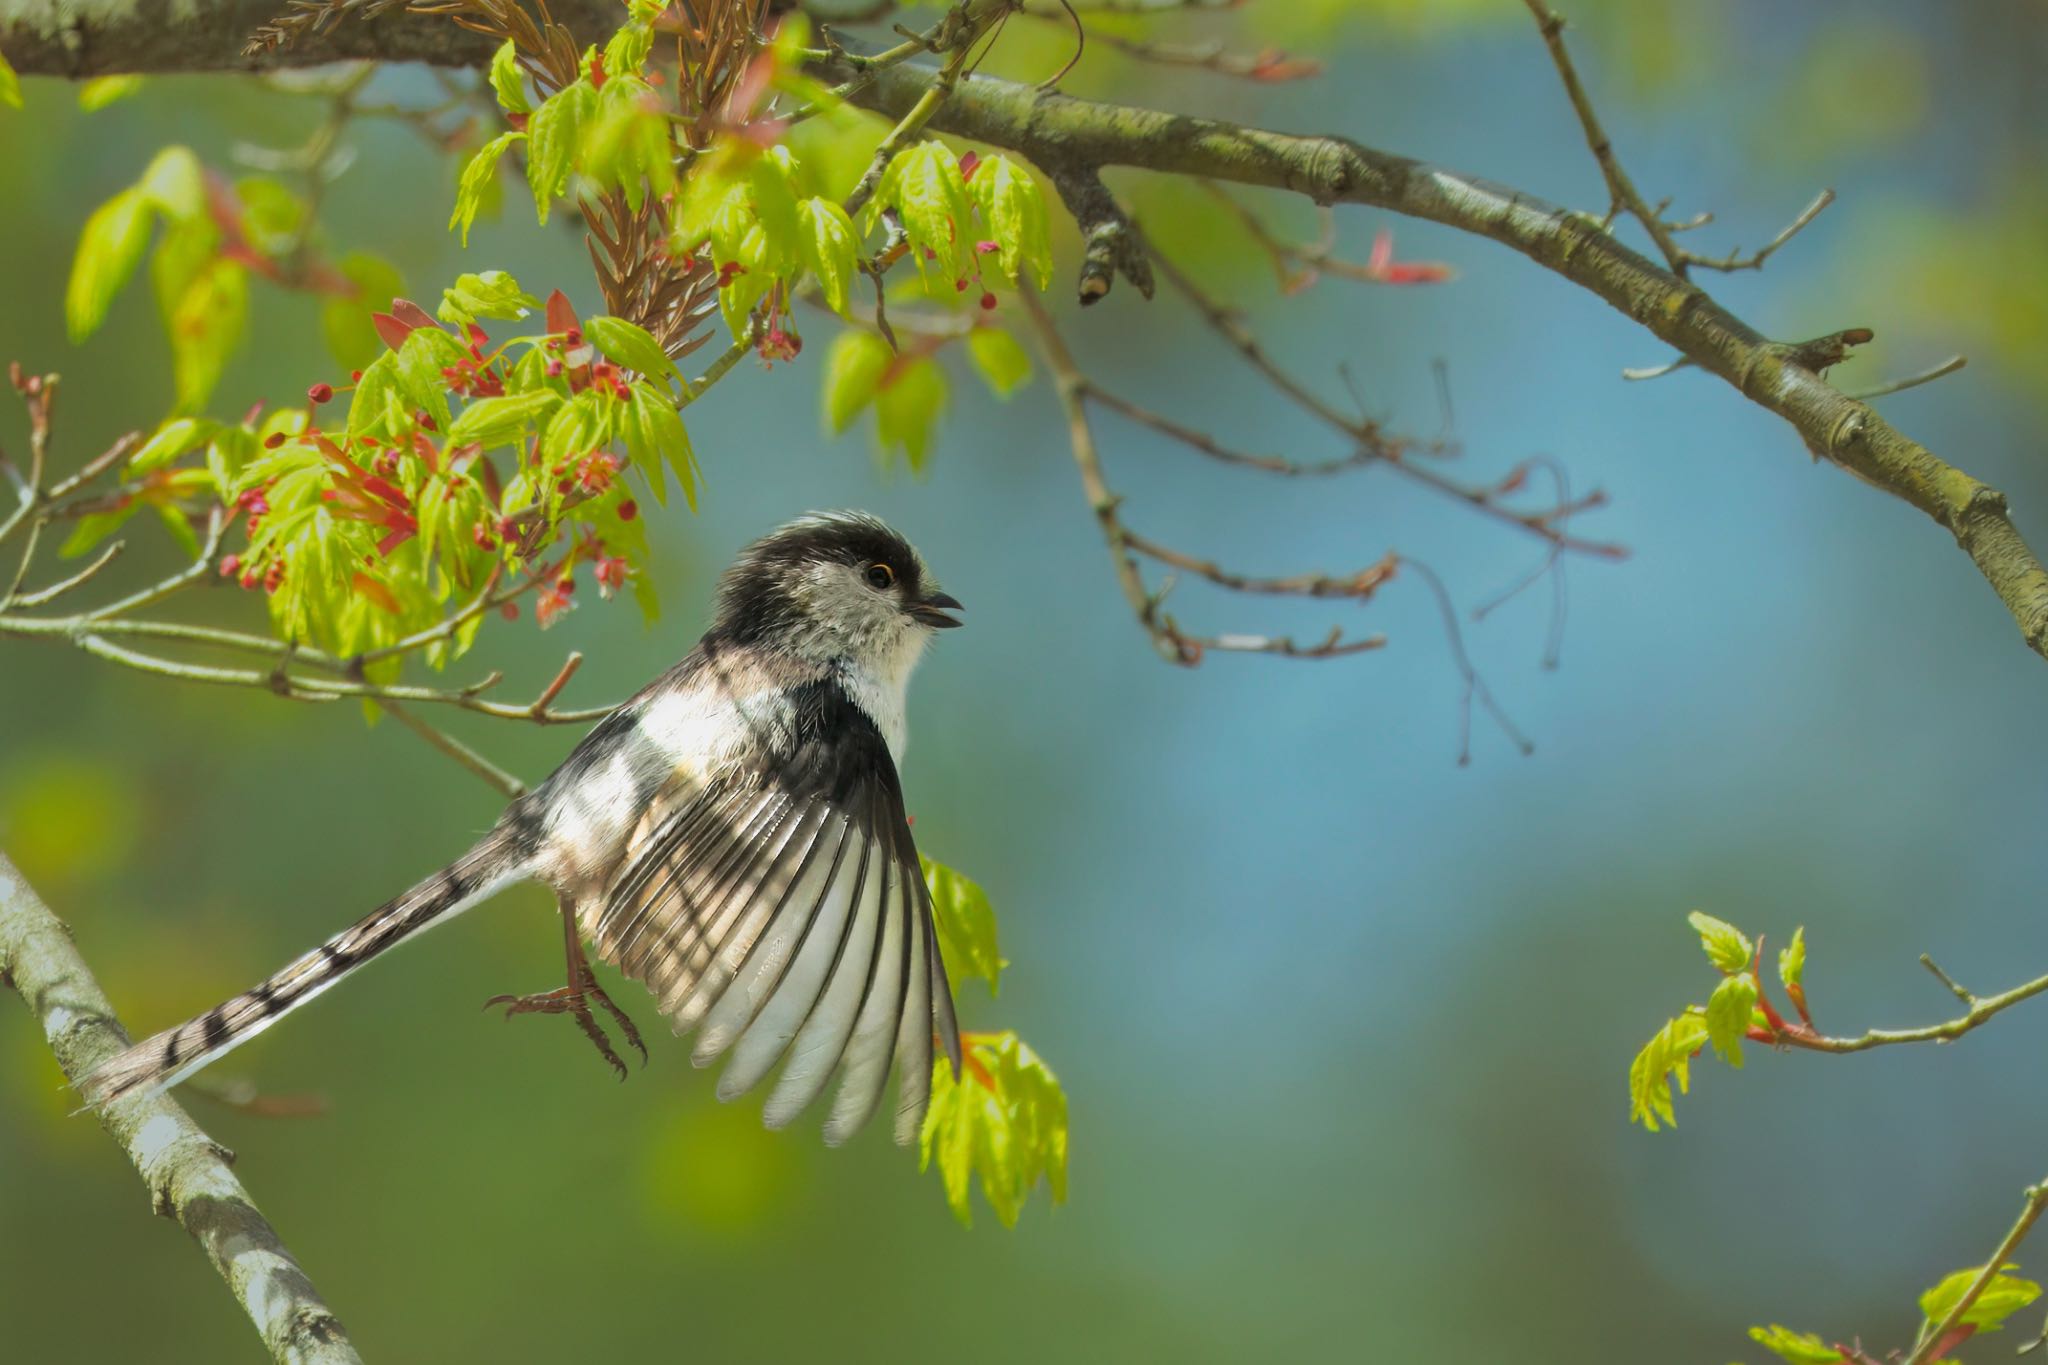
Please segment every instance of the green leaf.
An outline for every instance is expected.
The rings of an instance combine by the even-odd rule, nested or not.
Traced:
[[[1014,1032],[966,1036],[966,1065],[957,1079],[945,1057],[935,1061],[931,1100],[920,1135],[920,1169],[938,1164],[949,1204],[963,1225],[972,1225],[970,1184],[978,1174],[984,1196],[1005,1226],[1014,1228],[1029,1192],[1043,1179],[1054,1205],[1066,1201],[1069,1124],[1066,1098],[1056,1076]]]
[[[1631,1121],[1642,1123],[1647,1130],[1655,1133],[1661,1125],[1676,1127],[1671,1082],[1675,1078],[1679,1094],[1689,1090],[1689,1064],[1692,1057],[1708,1040],[1705,1018],[1694,1009],[1671,1020],[1655,1034],[1635,1058],[1630,1070]]]
[[[646,330],[631,322],[614,316],[600,315],[587,319],[583,325],[584,334],[599,352],[623,367],[649,377],[681,380],[680,372],[659,342]]]
[[[161,149],[152,160],[136,186],[153,206],[174,222],[188,222],[203,219],[207,213],[204,171],[196,155],[185,146],[171,145]]]
[[[604,65],[608,75],[614,78],[631,76],[642,69],[650,53],[654,34],[650,25],[642,22],[633,22],[618,30],[607,43],[604,52]]]
[[[754,216],[762,232],[761,247],[747,262],[752,270],[781,278],[793,272],[801,262],[803,232],[793,174],[794,164],[786,148],[777,147],[754,158],[749,166],[747,180]]]
[[[243,207],[241,220],[251,245],[263,255],[281,256],[299,242],[308,212],[307,203],[279,181],[265,177],[248,177],[237,182],[235,192]]]
[[[433,419],[436,429],[445,432],[449,430],[451,418],[444,369],[464,365],[470,358],[466,348],[449,333],[439,327],[422,326],[412,329],[397,352],[396,369],[399,388],[412,411],[425,410]]]
[[[83,228],[65,296],[67,328],[72,342],[84,341],[102,324],[111,302],[138,265],[148,245],[152,220],[151,204],[138,188],[120,191],[94,211]]]
[[[479,318],[520,320],[542,307],[538,300],[521,289],[516,279],[504,271],[490,270],[480,273],[463,273],[454,285],[446,289],[437,313],[442,321],[460,325],[472,322]]]
[[[18,76],[4,54],[0,52],[0,106],[21,109],[23,105]]]
[[[217,258],[192,281],[174,308],[169,323],[178,411],[190,412],[203,407],[216,386],[227,358],[241,339],[246,321],[248,278],[245,268],[224,258]]]
[[[1715,967],[1725,973],[1741,972],[1747,968],[1755,952],[1749,939],[1732,925],[1696,910],[1688,915],[1688,922],[1699,935],[1704,950]]]
[[[900,448],[913,472],[921,473],[925,468],[933,431],[946,402],[947,387],[943,372],[930,358],[920,357],[898,361],[884,377],[875,397],[878,436],[884,449]]]
[[[399,381],[396,353],[384,348],[362,371],[352,395],[347,420],[347,430],[351,436],[375,435],[385,439],[399,439],[407,426],[410,409],[405,405]],[[274,495],[271,500],[274,509],[278,504]]]
[[[525,132],[511,131],[492,139],[469,158],[460,175],[455,203],[448,225],[451,231],[459,228],[462,244],[466,249],[468,233],[484,201],[487,191],[495,186],[499,160],[507,147],[528,137]],[[545,221],[545,205],[541,213]]]
[[[166,465],[208,440],[215,427],[214,423],[200,418],[184,417],[165,422],[128,460],[128,474],[135,475],[146,473]]]
[[[1031,362],[1023,347],[1008,330],[999,327],[981,326],[972,329],[966,336],[970,357],[990,388],[998,397],[1006,398],[1027,381],[1031,372]]]
[[[1022,270],[1028,266],[1042,291],[1050,285],[1053,269],[1050,241],[1049,219],[1042,191],[1030,174],[1004,156],[994,156],[980,164],[970,185],[985,225],[998,247],[997,257],[1001,270],[1013,285],[1019,284]]]
[[[954,155],[938,142],[923,142],[894,156],[864,214],[865,226],[872,232],[884,208],[895,206],[909,239],[921,274],[927,270],[926,252],[931,252],[931,262],[949,282],[964,277],[967,258],[973,247],[968,190]]]
[[[848,315],[851,285],[857,271],[859,238],[851,220],[837,203],[813,196],[798,205],[800,225],[799,240],[803,264],[817,279],[829,307],[843,316]]]
[[[489,71],[489,78],[501,108],[511,113],[525,114],[530,112],[531,106],[527,97],[523,72],[518,62],[516,42],[508,38],[495,52]]]
[[[371,312],[387,310],[392,300],[404,291],[403,276],[393,264],[371,252],[351,251],[337,264],[341,272],[355,287],[352,295],[328,295],[321,303],[321,328],[330,353],[344,370],[364,369],[385,348],[371,321]]]
[[[161,523],[188,558],[198,559],[202,548],[200,540],[187,515],[175,504],[159,503],[153,505]]]
[[[843,432],[860,412],[874,400],[882,376],[889,366],[894,354],[882,338],[864,330],[850,329],[836,336],[828,353],[823,380],[825,413],[829,427],[835,433]]]
[[[2017,1265],[2001,1265],[1980,1295],[1961,1316],[1957,1325],[1975,1328],[1978,1332],[2000,1331],[2006,1318],[2031,1304],[2042,1294],[2039,1283],[2002,1273],[2018,1269]],[[1938,1325],[1957,1304],[1981,1272],[1981,1266],[1953,1272],[1922,1295],[1919,1304],[1928,1326]]]
[[[1778,969],[1781,980],[1788,990],[1800,987],[1803,983],[1803,970],[1806,953],[1802,926],[1796,929],[1788,945],[1779,952]]]
[[[59,548],[59,557],[70,558],[83,554],[105,539],[132,517],[145,504],[139,499],[132,499],[124,505],[108,511],[89,513],[80,518]]]
[[[1739,1069],[1742,1065],[1741,1041],[1751,1024],[1751,1016],[1759,993],[1755,977],[1746,971],[1724,978],[1709,999],[1705,1016],[1709,1043],[1730,1065]]]
[[[539,221],[544,226],[548,219],[552,200],[565,192],[582,129],[597,107],[597,93],[585,79],[580,79],[552,95],[530,115],[527,131],[527,171]]]
[[[1843,1354],[1812,1333],[1796,1333],[1780,1325],[1773,1324],[1769,1327],[1750,1327],[1749,1334],[1752,1339],[1793,1365],[1833,1365],[1846,1359]]]
[[[692,511],[696,511],[699,476],[690,438],[672,397],[641,380],[632,384],[633,399],[625,415],[627,442],[647,452],[642,469],[659,502],[666,503],[665,481],[661,467],[663,463],[673,473]]]
[[[454,446],[475,441],[487,448],[517,443],[529,426],[541,420],[561,400],[551,390],[529,392],[482,398],[469,404],[448,429],[448,442]]]
[[[954,984],[969,977],[979,977],[989,982],[991,995],[998,994],[1000,973],[1008,963],[999,953],[996,918],[986,894],[978,884],[952,868],[921,856],[922,871],[933,902],[934,919],[943,962]]]
[[[78,107],[85,112],[96,112],[138,92],[144,84],[144,77],[130,74],[98,77],[86,81],[78,88]]]

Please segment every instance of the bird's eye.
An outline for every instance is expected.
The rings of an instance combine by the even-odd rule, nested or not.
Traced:
[[[879,591],[887,590],[895,584],[895,573],[887,563],[876,562],[868,566],[865,575],[866,582],[873,588]]]

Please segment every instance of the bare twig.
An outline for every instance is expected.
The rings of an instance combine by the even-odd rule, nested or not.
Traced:
[[[1847,396],[1863,401],[1898,393],[1937,380],[1962,369],[1968,364],[1964,355],[1955,355],[1924,370],[1862,390],[1852,392]]]

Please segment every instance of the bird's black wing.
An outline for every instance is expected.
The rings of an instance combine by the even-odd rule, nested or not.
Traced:
[[[655,798],[589,932],[601,957],[647,985],[679,1032],[698,1030],[693,1059],[700,1066],[730,1051],[718,1094],[728,1100],[756,1086],[787,1055],[763,1117],[770,1128],[785,1125],[822,1094],[836,1068],[842,1079],[824,1128],[827,1142],[840,1143],[866,1123],[882,1102],[892,1058],[901,1065],[895,1139],[906,1143],[917,1136],[929,1098],[935,1033],[957,1069],[961,1057],[951,995],[894,762],[875,724],[829,679],[794,693],[794,746],[785,756],[709,783],[688,782]]]

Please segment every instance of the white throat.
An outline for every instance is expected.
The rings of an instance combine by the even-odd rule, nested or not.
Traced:
[[[930,631],[914,627],[903,630],[891,648],[873,656],[851,658],[843,665],[842,678],[849,696],[876,725],[900,771],[907,743],[906,703],[908,683],[928,641]]]

